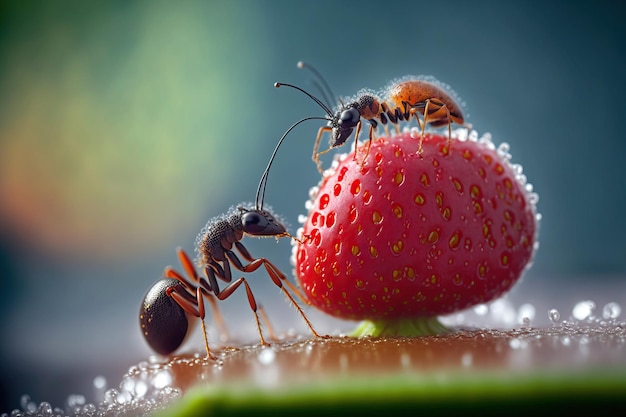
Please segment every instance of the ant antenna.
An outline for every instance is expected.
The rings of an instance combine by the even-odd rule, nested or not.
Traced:
[[[264,202],[264,198],[267,182],[268,177],[271,166],[279,148],[286,137],[296,126],[305,121],[310,120],[327,120],[326,118],[320,117],[306,117],[293,124],[283,135],[279,140],[275,148],[274,149],[266,168],[262,175],[261,179],[258,186],[256,195],[255,204],[257,210],[262,210]],[[283,85],[289,85],[287,84],[280,84]]]
[[[320,91],[325,100],[327,104],[332,103],[332,99],[337,97],[333,92],[329,84],[319,71],[312,65],[302,61],[297,62],[297,68],[301,69],[305,68],[312,72],[317,79],[314,83]],[[341,102],[341,99],[338,100]],[[327,107],[331,107],[330,105]]]
[[[333,116],[332,110],[325,104],[319,99],[308,92],[301,88],[291,84],[283,83],[276,82],[274,85],[276,88],[280,88],[281,86],[285,86],[293,88],[303,93],[313,100],[314,101],[321,107],[322,107],[329,117],[332,118]]]

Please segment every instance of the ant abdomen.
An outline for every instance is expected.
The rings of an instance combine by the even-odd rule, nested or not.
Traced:
[[[169,355],[178,349],[185,341],[193,328],[195,317],[188,314],[182,308],[168,293],[175,289],[185,291],[180,281],[170,278],[164,278],[155,283],[151,289],[147,292],[141,304],[140,319],[140,327],[145,339],[150,347],[156,352],[162,355]]]
[[[441,87],[433,82],[418,79],[400,82],[392,86],[388,92],[388,98],[396,107],[404,112],[404,118],[408,120],[410,116],[418,112],[424,116],[425,121],[434,127],[439,127],[448,125],[451,123],[464,124],[464,117],[460,107],[452,96]],[[431,108],[426,108],[429,103]]]

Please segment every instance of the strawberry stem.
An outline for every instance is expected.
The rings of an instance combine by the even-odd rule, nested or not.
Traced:
[[[356,329],[349,335],[352,337],[365,337],[369,336],[374,337],[388,336],[397,337],[411,337],[435,335],[445,334],[451,331],[439,321],[437,317],[419,317],[417,318],[390,320],[366,320],[360,323]]]

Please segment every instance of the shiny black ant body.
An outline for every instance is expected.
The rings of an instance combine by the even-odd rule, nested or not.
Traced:
[[[280,288],[301,315],[314,336],[320,337],[301,308],[283,284],[290,288],[303,302],[308,303],[306,299],[275,265],[265,258],[254,258],[240,241],[247,235],[261,237],[279,237],[290,236],[283,225],[268,211],[259,207],[254,209],[239,207],[220,217],[210,220],[198,236],[196,246],[200,265],[204,268],[205,276],[199,275],[192,262],[184,251],[178,250],[179,259],[189,279],[170,268],[166,268],[163,279],[157,282],[146,294],[142,303],[140,313],[140,325],[144,336],[149,345],[157,352],[164,355],[172,354],[183,343],[191,327],[189,323],[194,317],[201,319],[207,357],[213,358],[209,346],[204,321],[205,316],[204,299],[209,301],[220,326],[222,321],[216,301],[226,299],[243,284],[246,290],[249,305],[254,314],[260,339],[262,345],[267,345],[261,329],[260,314],[264,317],[264,312],[257,304],[249,284],[243,276],[232,282],[231,266],[242,272],[252,272],[264,266],[273,283]],[[217,278],[229,284],[223,289],[219,288]],[[233,250],[233,246],[248,263],[244,264]],[[264,321],[269,325],[265,316]]]

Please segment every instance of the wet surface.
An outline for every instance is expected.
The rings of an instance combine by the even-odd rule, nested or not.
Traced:
[[[315,339],[277,343],[269,347],[257,346],[228,349],[220,353],[217,360],[189,357],[178,357],[157,366],[158,372],[167,369],[173,385],[183,390],[199,383],[236,384],[242,382],[278,387],[341,376],[378,375],[401,373],[441,374],[447,372],[503,372],[568,371],[623,367],[626,371],[626,328],[618,324],[593,327],[566,326],[541,329],[529,328],[502,331],[496,330],[467,330],[448,335],[411,338],[352,339],[348,338]]]
[[[453,324],[456,331],[446,335],[411,338],[367,338],[357,339],[340,336],[325,338],[295,338],[271,342],[271,346],[243,345],[214,351],[215,358],[207,359],[205,351],[169,358],[153,356],[130,368],[115,388],[109,388],[105,380],[96,378],[93,383],[99,397],[91,403],[82,395],[70,395],[64,408],[53,408],[47,403],[37,404],[24,397],[21,408],[6,416],[127,416],[150,415],[171,405],[177,400],[186,399],[189,392],[236,393],[245,397],[246,393],[258,391],[284,394],[298,390],[306,392],[330,385],[341,391],[337,381],[353,381],[367,385],[382,380],[392,381],[410,377],[429,387],[435,381],[450,395],[458,389],[457,381],[465,380],[482,391],[494,390],[494,385],[485,383],[485,377],[497,377],[498,381],[528,387],[530,377],[534,384],[556,380],[555,391],[567,392],[571,379],[579,388],[593,390],[599,386],[612,386],[626,396],[626,322],[620,320],[621,306],[611,302],[595,313],[595,304],[583,300],[575,305],[568,319],[563,320],[558,310],[550,310],[547,314],[552,325],[541,327],[523,326],[511,328],[464,328]],[[505,303],[476,307],[474,313],[483,316],[496,311],[501,317],[508,316]],[[533,316],[534,312],[527,304],[517,310],[522,322],[531,323],[526,316]]]

